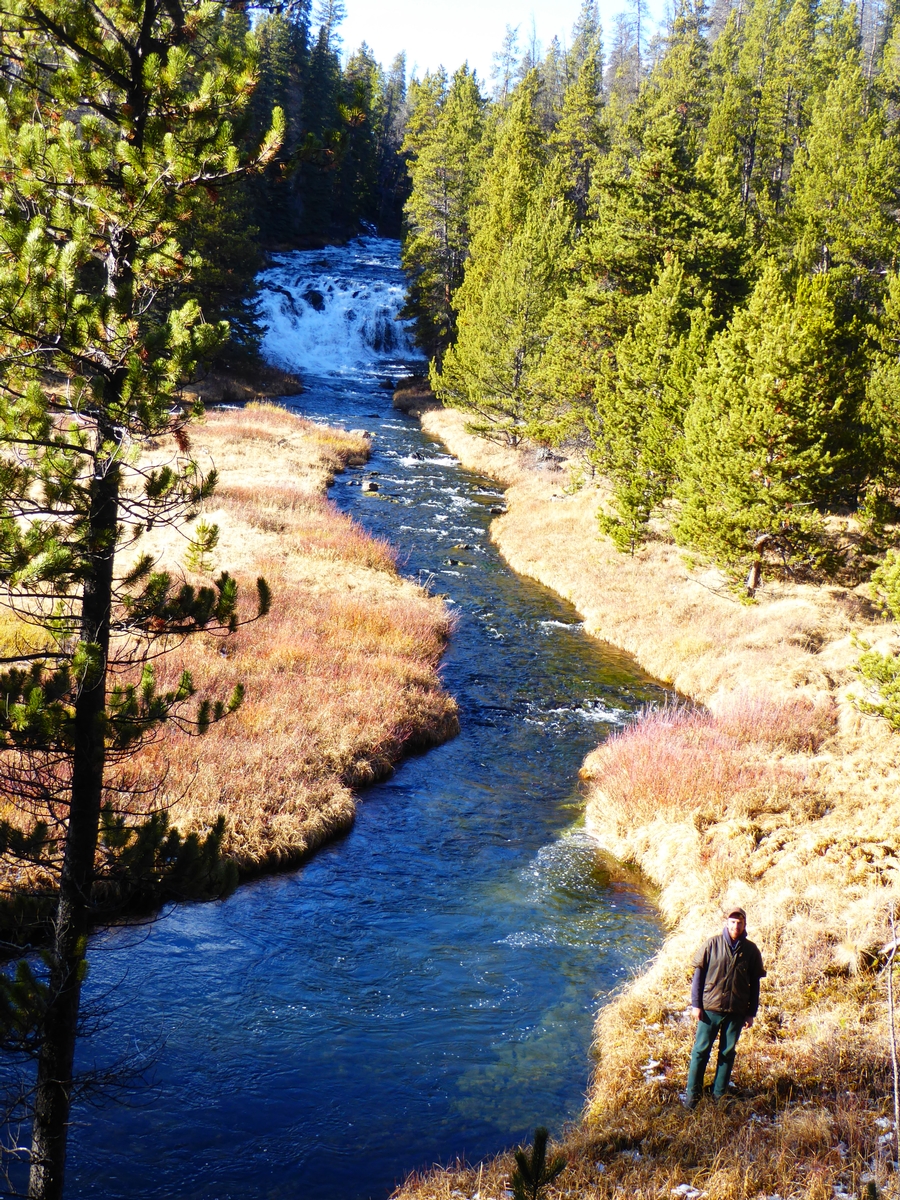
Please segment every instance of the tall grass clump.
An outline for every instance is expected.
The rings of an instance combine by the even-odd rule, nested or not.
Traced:
[[[591,759],[588,776],[620,818],[632,823],[642,823],[662,816],[672,820],[687,817],[710,804],[722,802],[730,794],[759,787],[767,774],[764,767],[746,760],[738,752],[739,743],[731,734],[718,728],[711,715],[681,706],[643,712],[634,724],[611,737]]]
[[[802,696],[780,701],[740,692],[714,713],[681,703],[642,711],[632,725],[610,737],[588,760],[582,773],[603,795],[605,804],[631,826],[661,818],[679,820],[701,811],[722,812],[734,797],[796,788],[799,774],[785,765],[780,768],[757,751],[779,749],[788,752],[814,752],[834,730],[835,718],[833,704],[816,704]]]
[[[837,722],[836,706],[832,697],[824,696],[815,701],[803,695],[797,695],[774,699],[759,693],[739,691],[716,709],[714,720],[717,729],[743,746],[754,745],[794,752],[816,753],[835,731]]]

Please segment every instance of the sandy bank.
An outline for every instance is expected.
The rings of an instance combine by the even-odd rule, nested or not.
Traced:
[[[853,686],[854,634],[897,647],[897,627],[881,624],[863,590],[770,583],[752,607],[733,599],[716,572],[690,569],[660,523],[651,542],[629,559],[598,533],[595,516],[606,495],[599,484],[572,491],[568,472],[553,457],[497,447],[467,435],[459,412],[424,411],[421,423],[468,466],[506,484],[508,512],[494,522],[491,534],[512,568],[555,589],[579,608],[589,632],[630,652],[641,666],[711,711],[690,720],[676,714],[601,746],[585,763],[588,826],[606,850],[637,865],[657,886],[670,933],[656,961],[598,1018],[595,1074],[583,1123],[568,1139],[571,1165],[548,1195],[665,1197],[676,1184],[691,1183],[714,1200],[776,1195],[829,1199],[837,1189],[855,1192],[869,1176],[891,1193],[898,1177],[888,1168],[897,1146],[885,1134],[888,1082],[887,1024],[879,948],[887,938],[887,906],[900,898],[900,741],[878,720],[860,717],[847,700]],[[752,936],[761,946],[769,969],[760,1021],[742,1039],[735,1078],[740,1090],[729,1111],[685,1113],[679,1104],[692,1032],[687,1007],[690,959],[697,944],[718,929],[722,905],[737,902],[749,909]],[[474,1193],[477,1174],[462,1171],[413,1180],[397,1195],[419,1198]],[[502,1159],[484,1169],[481,1195],[499,1195],[510,1162]]]

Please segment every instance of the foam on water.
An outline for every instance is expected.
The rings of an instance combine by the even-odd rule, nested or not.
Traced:
[[[400,316],[405,300],[404,282],[396,268],[399,243],[371,238],[359,238],[343,247],[331,247],[326,251],[293,252],[273,256],[273,265],[261,275],[256,312],[264,331],[262,354],[268,361],[284,369],[320,375],[364,376],[393,365],[400,371],[423,358],[413,343],[410,324]]]

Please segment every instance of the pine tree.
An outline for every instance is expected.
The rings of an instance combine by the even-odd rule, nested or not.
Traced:
[[[359,49],[349,57],[342,75],[338,107],[342,137],[341,151],[336,172],[334,199],[334,219],[337,227],[356,231],[361,220],[370,220],[377,210],[376,184],[378,167],[377,162],[376,130],[373,115],[380,84],[379,79],[380,69],[368,46],[364,42]]]
[[[519,44],[519,26],[514,27],[507,24],[501,49],[493,55],[493,65],[491,75],[494,85],[494,97],[499,105],[504,106],[509,100],[519,78],[520,53]]]
[[[308,154],[306,121],[308,100],[306,89],[310,52],[309,1],[303,4],[291,5],[287,11],[273,11],[262,16],[256,26],[258,83],[247,107],[248,129],[242,143],[250,147],[268,126],[272,110],[277,106],[285,113],[285,131],[280,150],[267,171],[244,184],[253,209],[251,221],[265,231],[267,244],[289,244],[302,230],[304,217],[303,172],[291,172],[289,167],[305,150]]]
[[[531,71],[540,69],[542,59],[542,47],[538,37],[534,15],[532,13],[530,25],[526,37],[525,46],[517,64],[516,75],[516,83],[521,82]]]
[[[589,274],[630,297],[646,293],[667,253],[676,255],[687,273],[711,289],[717,311],[726,311],[743,293],[745,244],[737,213],[723,201],[717,179],[698,167],[710,105],[708,50],[704,35],[705,11],[701,0],[697,5],[683,3],[678,10],[669,47],[652,73],[624,124],[613,132],[611,148],[597,172],[594,187],[594,221],[587,252],[590,256]]]
[[[568,57],[564,52],[558,38],[553,37],[541,66],[541,75],[543,83],[543,126],[546,134],[551,133],[560,117],[568,84]]]
[[[794,156],[807,127],[815,83],[814,58],[815,19],[813,0],[794,0],[785,16],[762,9],[760,39],[751,50],[756,61],[744,68],[754,96],[751,115],[753,153],[747,180],[747,195],[762,232],[783,215],[790,198],[789,182]]]
[[[748,591],[756,589],[766,563],[788,571],[813,569],[823,561],[824,547],[819,509],[828,499],[834,474],[842,468],[839,451],[834,448],[846,412],[855,410],[860,383],[858,366],[849,360],[826,276],[799,280],[794,297],[787,294],[776,265],[769,261],[748,304],[713,342],[711,362],[697,377],[694,400],[686,417],[681,492],[683,507],[676,531],[679,540],[706,553],[735,575],[746,573]]]
[[[193,264],[178,241],[198,195],[243,171],[225,113],[240,111],[253,88],[253,54],[218,37],[221,9],[203,2],[177,6],[156,0],[107,0],[103,7],[23,1],[6,9],[2,57],[8,85],[0,104],[0,183],[3,193],[0,248],[0,421],[5,445],[0,470],[0,579],[6,603],[36,632],[37,645],[6,658],[0,678],[4,808],[24,779],[40,789],[56,823],[33,822],[27,846],[4,824],[4,846],[53,858],[63,846],[47,981],[35,984],[39,1040],[29,1195],[38,1200],[62,1196],[76,1029],[101,819],[113,839],[123,837],[112,805],[125,781],[113,777],[115,762],[170,719],[202,729],[241,700],[203,700],[194,715],[184,709],[196,687],[187,675],[170,691],[157,690],[151,659],[153,641],[205,629],[227,632],[238,621],[236,586],[228,574],[200,589],[161,570],[135,544],[150,525],[189,518],[215,485],[190,459],[178,386],[228,332],[204,322],[197,301],[178,301]],[[172,463],[142,468],[138,454],[149,439],[173,432],[183,447]],[[260,152],[259,163],[273,156],[282,130],[278,121]],[[259,611],[269,606],[267,588],[259,583]]]
[[[593,470],[610,459],[605,450],[594,453],[593,441],[601,435],[596,422],[595,383],[613,373],[617,345],[637,320],[640,303],[669,255],[677,258],[694,284],[711,293],[716,317],[727,314],[745,290],[746,247],[737,203],[733,203],[715,164],[704,163],[701,157],[710,88],[702,6],[680,9],[667,53],[654,69],[637,102],[622,122],[605,108],[589,162],[592,197],[566,267],[566,296],[547,317],[547,344],[536,385],[542,397],[545,436],[579,446]],[[589,106],[580,98],[576,111],[585,114]]]
[[[750,236],[758,244],[768,245],[778,237],[778,225],[791,196],[789,183],[794,156],[806,130],[817,83],[815,59],[815,12],[808,0],[745,0],[729,17],[712,51],[711,74],[715,86],[704,153],[707,163],[715,163],[730,176],[729,189],[738,193]]]
[[[228,341],[215,355],[211,366],[244,375],[258,363],[260,332],[250,301],[255,291],[255,279],[263,265],[253,188],[260,181],[257,172],[251,177],[244,174],[220,187],[205,190],[196,196],[192,219],[182,231],[180,240],[185,253],[198,260],[181,292],[183,299],[196,299],[207,321],[228,320],[230,334]],[[226,9],[216,31],[222,54],[231,57],[244,55],[250,23],[245,11]],[[271,122],[272,110],[279,105],[274,100],[269,105],[264,124],[261,111],[250,112],[251,105],[231,114],[237,144],[251,154]],[[256,90],[250,100],[256,101]]]
[[[792,182],[793,198],[787,222],[794,259],[803,270],[828,270],[839,275],[846,299],[858,309],[878,303],[884,275],[896,259],[900,242],[895,214],[900,200],[900,160],[895,139],[888,137],[883,113],[866,84],[855,50],[841,62],[838,73],[819,102],[815,105],[804,146],[796,154]]]
[[[540,83],[538,72],[532,70],[513,93],[508,111],[502,113],[492,140],[491,155],[475,198],[472,217],[473,245],[473,276],[490,269],[493,256],[499,253],[518,228],[540,183],[546,158],[545,140],[538,116]]]
[[[412,191],[405,208],[407,235],[403,250],[403,263],[410,277],[407,313],[417,319],[417,338],[430,356],[439,358],[452,339],[456,325],[451,299],[461,284],[469,248],[471,213],[482,170],[484,105],[474,73],[465,66],[455,73],[448,91],[445,75],[429,76],[413,91],[411,117],[404,147],[409,156]]]
[[[602,31],[597,0],[583,0],[572,31],[572,43],[569,55],[569,85],[573,84],[587,61],[591,59],[601,80],[603,73],[603,56]]]
[[[462,284],[453,297],[458,329],[457,342],[445,355],[440,369],[432,367],[432,383],[438,397],[472,415],[471,429],[516,444],[527,432],[532,417],[530,377],[545,343],[544,320],[560,289],[560,270],[569,237],[570,216],[562,199],[558,174],[541,184],[546,158],[538,112],[539,76],[533,70],[515,91],[501,126],[477,196],[470,253]]]
[[[428,142],[433,140],[440,112],[446,101],[448,87],[447,72],[442,67],[436,72],[427,74],[420,80],[414,77],[410,82],[407,112],[404,135],[404,151],[412,156],[412,164]]]
[[[335,43],[336,35],[333,24],[337,14],[326,12],[310,50],[305,73],[301,112],[303,139],[286,167],[294,169],[289,177],[299,208],[297,231],[318,242],[346,231],[336,227],[334,198],[344,141],[345,127],[342,119],[343,85],[339,53]]]
[[[868,329],[871,346],[868,377],[866,384],[866,400],[860,434],[860,462],[867,467],[869,474],[868,484],[875,496],[900,485],[900,276],[893,270],[887,278],[883,307]]]
[[[549,140],[550,151],[561,170],[564,196],[572,209],[575,220],[581,227],[588,215],[591,184],[598,162],[607,148],[607,133],[603,120],[602,97],[602,74],[595,56],[587,56],[575,79],[566,91],[559,122]]]
[[[377,200],[377,225],[380,231],[391,237],[399,237],[402,231],[402,210],[410,189],[406,160],[402,150],[407,116],[406,55],[402,53],[395,57],[387,73],[379,71],[372,116],[375,133],[377,174],[375,184]]]
[[[470,432],[514,446],[527,436],[541,436],[543,429],[540,398],[535,390],[533,377],[546,343],[545,318],[559,292],[559,262],[564,256],[570,230],[569,216],[562,201],[540,191],[527,212],[523,222],[493,260],[477,291],[466,281],[458,293],[458,338],[445,355],[440,371],[432,366],[432,385],[438,398],[470,416],[466,427]]]
[[[620,119],[624,119],[638,96],[643,81],[639,65],[641,57],[633,25],[623,13],[616,15],[612,42],[605,73],[605,88],[612,110]]]
[[[695,377],[705,359],[712,321],[706,297],[697,297],[677,260],[671,260],[661,269],[658,280],[639,304],[637,321],[616,346],[614,368],[611,358],[595,389],[593,411],[588,419],[594,428],[592,461],[612,483],[615,516],[601,518],[601,526],[621,548],[633,552],[644,535],[651,516],[672,493],[677,475],[685,414],[689,406]]]
[[[541,358],[532,371],[531,385],[534,395],[536,433],[543,440],[562,445],[580,456],[592,472],[598,468],[595,439],[597,432],[595,417],[597,380],[607,379],[615,359],[615,347],[635,320],[640,299],[607,286],[604,277],[591,278],[583,266],[585,235],[578,237],[578,227],[573,214],[568,239],[558,271],[557,286],[543,322],[544,334]]]
[[[514,1153],[516,1166],[511,1177],[512,1192],[514,1200],[540,1200],[546,1193],[546,1189],[563,1171],[567,1162],[565,1156],[559,1155],[548,1162],[546,1153],[549,1136],[548,1129],[539,1126],[535,1132],[534,1143],[530,1154],[523,1148],[518,1148]]]
[[[706,127],[702,159],[707,174],[720,170],[725,173],[727,190],[738,197],[742,212],[746,213],[750,200],[755,151],[755,112],[764,64],[762,56],[756,53],[760,22],[767,19],[766,0],[756,0],[746,15],[732,9],[719,36],[715,39],[710,56],[710,75],[713,86],[709,119]]]

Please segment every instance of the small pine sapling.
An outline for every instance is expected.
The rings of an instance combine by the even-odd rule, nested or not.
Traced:
[[[866,642],[859,642],[862,650],[854,671],[866,688],[866,695],[850,695],[851,702],[861,713],[883,717],[894,731],[900,731],[900,658],[890,653],[886,654],[872,648]]]
[[[547,1186],[557,1178],[566,1166],[566,1156],[560,1155],[547,1162],[548,1130],[544,1127],[538,1127],[535,1132],[534,1142],[530,1155],[521,1147],[515,1151],[516,1168],[511,1178],[511,1185],[515,1200],[540,1200]]]

